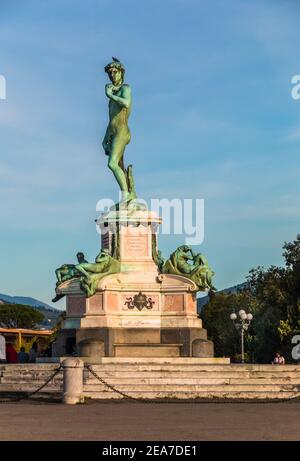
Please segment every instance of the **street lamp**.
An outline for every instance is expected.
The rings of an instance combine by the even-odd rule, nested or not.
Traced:
[[[231,313],[230,318],[233,322],[238,332],[239,331],[241,335],[241,347],[242,363],[244,363],[244,334],[248,329],[252,319],[253,319],[253,315],[250,313],[247,314],[244,310],[240,310],[238,314],[239,318],[238,317],[236,313]]]

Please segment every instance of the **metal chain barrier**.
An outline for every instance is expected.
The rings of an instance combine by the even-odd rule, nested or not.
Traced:
[[[296,395],[291,397],[278,399],[269,399],[271,400],[263,399],[256,399],[250,400],[240,399],[231,399],[213,398],[209,399],[207,398],[204,400],[196,399],[192,401],[187,399],[187,401],[183,400],[178,400],[174,399],[166,401],[167,400],[145,399],[131,396],[119,390],[99,376],[93,369],[91,365],[85,363],[84,366],[92,375],[106,387],[120,395],[126,399],[141,403],[147,404],[151,403],[160,404],[200,404],[225,404],[223,403],[230,404],[234,403],[236,404],[240,403],[247,404],[260,403],[258,404],[284,403],[296,400],[300,401],[300,395]]]
[[[54,372],[47,380],[47,381],[34,391],[25,394],[25,395],[9,399],[0,399],[0,404],[8,403],[12,403],[17,402],[31,398],[31,397],[39,392],[44,388],[53,380],[55,376],[59,374],[62,368],[62,365],[60,365]]]
[[[126,399],[140,403],[149,404],[200,404],[222,404],[226,403],[228,404],[237,403],[250,404],[257,403],[261,404],[282,403],[290,402],[295,400],[300,402],[300,396],[298,395],[286,398],[274,399],[266,400],[268,399],[255,399],[251,400],[241,399],[229,399],[215,398],[207,399],[182,400],[172,399],[168,400],[146,399],[135,397],[119,390],[114,386],[110,384],[93,370],[92,365],[85,363],[84,366],[94,377],[106,387]],[[19,397],[8,399],[0,399],[0,404],[13,403],[29,399],[47,386],[60,372],[63,367],[60,365],[44,383],[35,390]]]
[[[84,365],[87,370],[98,380],[105,386],[113,391],[127,399],[133,400],[138,402],[141,401],[145,403],[144,399],[136,398],[120,391],[110,384],[105,381],[104,379],[97,375],[95,371],[92,368],[92,366],[85,363]]]

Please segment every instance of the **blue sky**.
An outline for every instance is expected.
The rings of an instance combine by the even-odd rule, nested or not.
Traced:
[[[132,87],[134,101],[130,124],[132,140],[126,151],[126,163],[133,162],[138,193],[145,198],[205,198],[205,240],[199,248],[207,257],[216,273],[215,284],[220,289],[243,281],[250,268],[259,265],[282,264],[281,249],[283,242],[294,239],[299,231],[300,205],[299,159],[300,127],[300,102],[291,98],[291,77],[300,73],[298,44],[300,8],[297,1],[195,0],[150,0],[146,2],[135,0],[58,0],[1,0],[0,31],[0,73],[6,77],[8,98],[0,103],[0,193],[1,239],[0,292],[15,295],[29,295],[50,303],[55,283],[54,269],[65,262],[73,262],[77,251],[82,249],[91,261],[99,251],[99,237],[95,230],[96,202],[103,197],[117,198],[117,186],[108,168],[100,145],[107,123],[107,102],[103,88],[107,80],[102,67],[115,55],[127,66],[126,80]],[[160,247],[166,256],[183,242],[183,236],[160,236]]]

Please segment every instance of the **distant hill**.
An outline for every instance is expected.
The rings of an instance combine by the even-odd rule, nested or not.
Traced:
[[[239,292],[247,287],[247,282],[246,282],[239,284],[232,287],[226,288],[216,292],[219,293],[230,294]],[[200,313],[202,309],[207,303],[209,301],[209,297],[208,295],[197,299],[197,309],[198,313]],[[1,299],[1,294],[0,297]]]
[[[218,291],[218,293],[230,294],[234,294],[243,290],[246,288],[247,288],[248,283],[246,282],[239,284],[235,286],[231,287]]]
[[[0,301],[11,304],[20,304],[30,306],[40,311],[45,317],[45,321],[40,325],[41,327],[50,328],[56,324],[57,319],[61,312],[60,310],[56,309],[41,301],[31,297],[15,296],[11,296],[0,293]]]
[[[11,296],[0,293],[0,299],[8,303],[17,304],[21,304],[28,305],[34,307],[43,307],[47,309],[48,310],[53,310],[54,313],[58,310],[41,301],[31,297],[15,296]]]

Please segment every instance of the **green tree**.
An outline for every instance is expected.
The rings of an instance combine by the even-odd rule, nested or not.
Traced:
[[[234,294],[214,294],[204,309],[202,317],[209,336],[215,343],[216,355],[226,355],[234,358],[240,348],[236,340],[236,332],[230,328],[230,322],[228,318],[231,312],[243,309],[253,314],[253,319],[249,332],[245,338],[245,349],[252,361],[260,363],[270,363],[273,359],[276,351],[280,351],[288,362],[292,362],[291,351],[291,340],[294,335],[300,334],[300,234],[293,242],[285,243],[283,247],[284,267],[272,266],[266,269],[260,266],[249,271],[247,287],[243,292]]]
[[[244,290],[238,293],[232,293],[228,294],[222,293],[211,293],[209,302],[204,307],[201,316],[204,326],[208,331],[208,336],[214,343],[216,356],[222,356],[231,357],[233,361],[241,354],[241,338],[239,333],[236,329],[230,317],[231,312],[237,312],[242,309],[252,313],[254,309],[255,300],[252,296],[249,290]],[[246,350],[251,358],[253,337],[252,339],[251,330],[245,336],[245,340]]]
[[[293,242],[285,243],[283,247],[284,251],[283,255],[285,259],[286,267],[285,271],[286,275],[285,279],[287,295],[287,316],[286,320],[289,324],[291,329],[290,337],[296,334],[300,334],[300,233]]]
[[[51,343],[55,341],[57,338],[62,328],[63,323],[66,318],[66,311],[62,311],[59,315],[56,323],[52,330],[52,334],[50,340]]]
[[[0,304],[0,324],[1,328],[14,328],[35,329],[39,323],[41,323],[44,319],[44,315],[39,311],[29,306],[18,304]]]
[[[267,269],[259,267],[250,271],[248,278],[253,294],[257,300],[258,310],[255,315],[254,329],[255,327],[256,357],[258,361],[266,362],[270,362],[277,350],[283,353],[287,361],[292,361],[291,356],[291,340],[293,336],[300,333],[300,234],[293,242],[283,244],[284,249],[283,256],[285,260],[285,267],[280,267],[272,266]]]
[[[285,268],[272,266],[266,270],[261,267],[251,270],[248,277],[248,281],[253,295],[256,301],[256,307],[253,313],[254,317],[252,326],[254,331],[254,349],[255,361],[262,363],[270,363],[273,359],[276,351],[281,351],[285,356],[287,352],[279,332],[280,322],[286,319],[288,306],[288,296],[286,284],[286,273]]]

